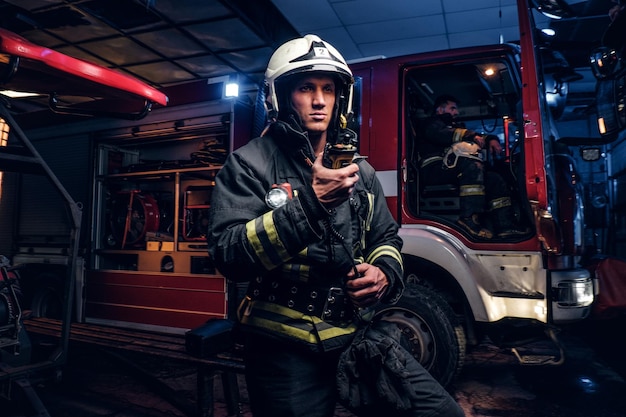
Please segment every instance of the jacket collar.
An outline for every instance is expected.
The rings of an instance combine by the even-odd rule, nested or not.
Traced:
[[[309,140],[307,132],[303,131],[301,127],[292,115],[290,115],[288,121],[279,120],[271,124],[268,130],[268,135],[274,139],[276,143],[286,154],[299,160],[303,155],[313,161],[315,158],[313,150]]]

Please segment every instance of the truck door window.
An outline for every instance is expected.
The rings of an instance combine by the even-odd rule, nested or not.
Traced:
[[[405,69],[404,88],[405,152],[407,163],[406,205],[411,213],[417,217],[455,218],[458,214],[458,188],[453,185],[438,187],[435,194],[425,197],[423,181],[419,180],[419,164],[418,144],[421,139],[420,125],[425,119],[433,115],[435,98],[448,93],[458,99],[459,114],[458,118],[466,127],[479,133],[494,135],[498,137],[503,147],[508,146],[504,156],[510,158],[512,148],[516,139],[516,122],[521,110],[518,72],[513,60],[502,56],[490,59],[476,59],[432,65],[417,66]]]

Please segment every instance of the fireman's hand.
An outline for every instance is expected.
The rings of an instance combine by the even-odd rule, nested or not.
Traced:
[[[348,199],[359,179],[358,173],[359,169],[358,164],[352,163],[342,168],[334,169],[324,167],[322,163],[322,152],[317,157],[312,167],[312,187],[318,199],[322,205],[328,209],[335,208]]]
[[[371,264],[364,263],[356,265],[356,272],[358,272],[358,278],[352,269],[347,276],[346,286],[346,290],[353,303],[356,307],[364,308],[372,305],[378,302],[383,296],[389,284],[387,276],[383,273],[381,269]]]
[[[482,135],[476,134],[473,139],[473,142],[477,144],[481,149],[484,149],[485,145],[485,137]]]
[[[499,140],[496,136],[488,136],[486,140],[488,140],[486,144],[488,153],[493,157],[496,158],[501,156],[503,149]]]

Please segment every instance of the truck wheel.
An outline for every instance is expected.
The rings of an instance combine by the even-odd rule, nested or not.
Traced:
[[[409,284],[400,300],[395,305],[382,305],[377,309],[376,318],[394,323],[402,330],[403,336],[401,343],[443,387],[448,387],[454,380],[464,365],[466,340],[464,331],[453,311],[443,298],[433,291],[425,287]]]
[[[36,291],[37,292],[33,298],[32,307],[32,313],[33,317],[37,317],[58,319],[62,319],[63,300],[57,288],[49,286]]]
[[[38,284],[32,300],[31,307],[33,317],[40,317],[58,319],[62,319],[63,303],[64,305],[63,294],[63,280],[58,276],[51,273],[43,273],[35,279]]]

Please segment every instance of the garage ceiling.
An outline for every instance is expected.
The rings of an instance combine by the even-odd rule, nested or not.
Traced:
[[[435,0],[429,1],[407,0],[241,0],[0,0],[0,26],[17,33],[34,43],[83,59],[130,74],[158,88],[166,88],[191,83],[206,83],[206,79],[235,74],[251,88],[256,88],[272,51],[284,41],[308,33],[316,33],[339,49],[348,61],[377,56],[395,56],[410,53],[492,43],[518,41],[516,0]],[[570,63],[585,75],[578,90],[589,95],[594,84],[588,76],[587,63],[588,52],[595,46],[609,23],[608,10],[613,4],[611,0],[569,1],[572,8],[572,18],[554,22],[542,17],[538,20],[540,27],[553,27],[558,34],[551,41],[562,50]]]

